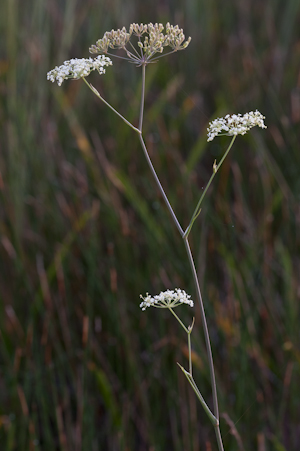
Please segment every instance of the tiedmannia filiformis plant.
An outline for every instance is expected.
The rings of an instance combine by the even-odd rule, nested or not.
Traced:
[[[182,29],[178,25],[174,26],[167,23],[165,27],[160,23],[138,24],[134,23],[129,26],[129,31],[125,28],[105,32],[103,37],[90,47],[90,53],[99,55],[93,58],[72,59],[48,72],[47,77],[52,82],[56,81],[60,87],[65,79],[82,79],[97,97],[102,101],[130,127],[138,134],[142,149],[157,187],[163,198],[172,220],[184,243],[195,289],[195,294],[200,306],[201,317],[207,353],[212,392],[213,406],[209,407],[193,377],[191,334],[193,329],[194,319],[190,326],[185,326],[174,310],[178,306],[185,304],[193,308],[194,304],[190,296],[184,290],[177,288],[152,296],[147,293],[140,304],[141,309],[144,310],[149,307],[164,308],[169,310],[187,334],[189,354],[188,370],[178,364],[194,391],[214,427],[219,451],[224,450],[219,424],[219,411],[214,367],[209,334],[202,297],[196,270],[188,238],[194,223],[201,211],[201,206],[208,189],[230,150],[238,134],[243,135],[255,126],[266,128],[263,115],[257,111],[244,114],[228,114],[223,118],[217,118],[209,124],[207,141],[212,141],[216,136],[225,135],[233,137],[218,164],[215,160],[212,166],[212,174],[198,202],[190,219],[185,228],[180,224],[156,173],[148,153],[142,133],[144,113],[145,87],[145,78],[147,65],[157,61],[161,58],[172,53],[186,49],[191,41],[190,37],[186,40]],[[142,85],[140,96],[139,123],[137,127],[132,124],[116,110],[100,94],[85,78],[95,69],[100,75],[105,74],[106,68],[112,65],[111,57],[115,57],[134,64],[141,69]]]

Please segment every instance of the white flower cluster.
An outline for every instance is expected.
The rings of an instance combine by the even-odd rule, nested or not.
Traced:
[[[254,112],[252,111],[243,115],[239,114],[235,114],[231,115],[227,114],[224,118],[218,118],[213,121],[209,123],[208,132],[208,137],[207,141],[212,141],[214,137],[221,134],[224,135],[229,135],[231,136],[240,134],[243,135],[254,126],[258,126],[262,128],[267,128],[264,123],[265,117],[257,110]],[[223,131],[226,133],[221,133]]]
[[[167,290],[164,292],[162,292],[158,295],[150,296],[147,292],[146,297],[140,296],[143,300],[140,304],[140,308],[144,311],[148,307],[171,308],[176,307],[181,304],[187,304],[193,307],[194,305],[193,301],[191,300],[191,296],[187,294],[184,290],[178,289],[173,290]]]
[[[53,82],[57,81],[58,85],[61,86],[62,82],[66,79],[78,79],[83,77],[87,77],[93,70],[97,70],[101,74],[105,73],[104,67],[112,65],[112,62],[110,58],[103,55],[101,55],[93,59],[93,58],[84,59],[86,58],[79,59],[75,58],[64,62],[64,64],[58,67],[57,66],[52,70],[47,73],[47,79]]]

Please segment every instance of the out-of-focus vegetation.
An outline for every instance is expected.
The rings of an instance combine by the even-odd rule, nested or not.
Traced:
[[[220,158],[231,138],[222,137],[206,144],[207,121],[221,115],[259,109],[266,117],[267,131],[253,130],[244,137],[238,137],[231,153],[217,177],[190,237],[203,291],[214,356],[222,416],[221,428],[226,450],[298,451],[300,440],[300,301],[300,132],[300,1],[254,0],[118,1],[3,0],[0,4],[0,128],[0,448],[5,451],[192,450],[216,450],[214,432],[176,362],[187,365],[186,337],[168,311],[139,311],[139,294],[180,287],[195,295],[183,245],[156,190],[135,134],[98,100],[82,81],[66,81],[60,88],[46,81],[46,72],[71,57],[89,57],[88,48],[108,30],[135,22],[177,22],[193,40],[187,49],[148,67],[145,124],[145,138],[154,164],[182,225],[186,226],[212,170],[213,161]],[[127,118],[137,124],[141,69],[116,59],[105,77],[92,74],[89,79],[107,100]],[[211,392],[199,312],[195,307],[196,324],[193,332],[195,380],[210,404]],[[191,310],[180,308],[187,325],[192,321]]]

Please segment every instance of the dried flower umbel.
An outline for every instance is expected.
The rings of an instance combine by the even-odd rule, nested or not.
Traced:
[[[138,24],[134,23],[129,26],[129,32],[124,26],[122,29],[114,30],[105,33],[102,39],[100,39],[93,45],[89,48],[91,53],[102,53],[125,59],[138,65],[145,65],[156,60],[160,57],[186,48],[191,40],[191,36],[186,40],[182,29],[178,25],[174,26],[167,22],[164,34],[164,26],[160,23]],[[122,57],[108,52],[108,49],[121,49],[126,52],[127,57]],[[166,46],[172,50],[163,55],[155,56],[157,53],[162,54]],[[132,38],[134,35],[136,38],[135,43]]]
[[[240,134],[243,135],[247,133],[252,127],[257,126],[263,128],[267,128],[264,123],[265,116],[264,116],[257,110],[254,112],[252,111],[243,115],[239,114],[235,114],[231,115],[227,114],[224,118],[218,118],[213,121],[209,123],[208,132],[208,137],[207,141],[211,141],[218,135],[227,135],[232,136]],[[224,131],[226,133],[221,133]]]

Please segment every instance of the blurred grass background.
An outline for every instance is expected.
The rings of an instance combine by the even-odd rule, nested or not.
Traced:
[[[191,234],[191,244],[198,268],[212,342],[222,417],[221,429],[226,450],[291,451],[300,449],[300,329],[299,324],[300,276],[300,154],[299,150],[300,110],[300,2],[296,0],[227,0],[148,1],[90,0],[80,1],[3,0],[0,5],[1,40],[0,45],[0,310],[0,450],[120,451],[217,450],[213,430],[176,363],[187,365],[186,338],[169,313],[155,310],[139,311],[139,295],[179,286],[194,296],[192,281],[183,245],[156,190],[136,136],[79,81],[66,81],[60,88],[46,81],[46,72],[72,57],[89,57],[88,48],[108,30],[135,22],[177,22],[192,39],[189,49],[166,58],[147,68],[147,94],[144,133],[150,155],[182,225],[186,226],[212,170],[213,161],[220,158],[230,141],[225,137],[206,143],[207,121],[223,114],[259,109],[266,117],[267,131],[257,130],[238,138],[229,157],[218,175]],[[116,59],[103,78],[93,73],[89,79],[104,97],[128,119],[137,124],[140,87],[140,69]],[[204,397],[211,403],[210,383],[198,306],[193,337],[195,377]],[[192,312],[182,308],[180,313],[188,325],[192,319]]]

